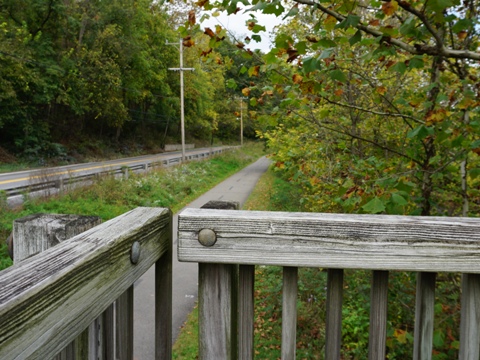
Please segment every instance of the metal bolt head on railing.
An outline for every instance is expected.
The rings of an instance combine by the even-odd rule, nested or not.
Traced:
[[[216,243],[217,239],[216,234],[213,230],[209,229],[203,229],[199,231],[198,237],[198,241],[204,246],[208,247],[212,246]]]
[[[137,241],[135,241],[132,245],[130,253],[130,259],[132,263],[133,264],[137,264],[139,260],[141,252],[141,250],[140,243]]]

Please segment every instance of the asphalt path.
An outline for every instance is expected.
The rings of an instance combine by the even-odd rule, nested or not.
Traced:
[[[154,359],[154,268],[152,267],[134,284],[134,360],[147,360]],[[177,235],[178,217],[175,213],[173,220],[174,249],[173,254],[173,335],[174,342],[178,335],[182,326],[195,305],[198,293],[198,263],[177,262]],[[259,178],[267,169],[270,163],[269,159],[261,158],[261,159],[240,171],[186,206],[186,208],[199,208],[210,200],[235,201],[242,206],[254,188]]]
[[[68,178],[71,176],[79,176],[93,174],[120,168],[124,166],[130,166],[146,164],[180,157],[181,151],[175,151],[151,155],[147,155],[135,157],[113,160],[70,165],[57,167],[36,169],[16,172],[4,173],[0,173],[0,190],[6,190],[29,185],[38,177],[40,179],[46,175],[61,178]],[[202,148],[189,150],[185,151],[187,156],[201,154],[211,150],[221,149],[220,146],[215,148]]]

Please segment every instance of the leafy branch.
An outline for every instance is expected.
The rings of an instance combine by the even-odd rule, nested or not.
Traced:
[[[442,56],[446,58],[468,59],[473,60],[480,60],[480,53],[466,50],[458,50],[446,48],[445,46],[431,46],[419,43],[414,44],[413,46],[401,40],[387,36],[382,32],[365,25],[358,23],[354,27],[370,35],[381,38],[383,42],[393,45],[414,55],[419,55]],[[327,14],[333,17],[340,22],[344,21],[347,17],[331,9],[324,6],[319,1],[305,0],[293,0],[297,3],[314,7]]]

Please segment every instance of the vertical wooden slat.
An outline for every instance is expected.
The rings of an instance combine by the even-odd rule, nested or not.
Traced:
[[[480,356],[480,282],[480,274],[462,274],[461,316],[460,337],[460,347],[459,360],[478,360]]]
[[[414,349],[413,360],[430,360],[432,356],[433,335],[434,317],[435,289],[436,273],[430,273],[422,272],[417,274],[416,298],[415,317],[414,342]]]
[[[236,358],[237,350],[232,348],[232,337],[234,333],[232,321],[232,294],[233,278],[232,274],[235,273],[235,266],[231,265],[217,264],[209,264],[199,263],[199,359],[207,360],[214,359],[232,359]]]
[[[254,288],[255,266],[251,265],[240,265],[239,270],[239,299],[238,303],[239,309],[239,317],[238,321],[239,325],[238,329],[239,341],[239,347],[238,345],[239,354],[238,358],[241,360],[251,360],[254,356]]]
[[[325,359],[340,359],[341,341],[342,315],[343,291],[343,283],[344,273],[343,269],[328,269],[327,291],[326,332]]]
[[[76,360],[89,359],[97,359],[95,358],[90,358],[89,355],[89,328],[88,328],[80,334],[74,341],[73,343],[74,357]]]
[[[168,251],[155,263],[155,350],[155,360],[166,359],[171,359],[172,353],[172,247],[173,243],[172,239],[171,216],[170,217],[170,227],[169,231],[170,237]]]
[[[373,271],[372,279],[371,296],[370,322],[369,341],[369,360],[384,360],[386,351],[387,304],[388,298],[388,271]]]
[[[129,289],[124,292],[116,301],[115,311],[116,319],[116,355],[118,360],[133,360],[133,303],[134,297],[133,284]]]
[[[238,304],[239,298],[239,265],[230,265],[230,271],[229,269],[231,280],[231,289],[230,298],[231,306],[230,310],[231,316],[231,343],[230,341],[231,355],[233,360],[237,360],[239,355],[238,344],[238,338],[239,318],[238,320],[239,308]]]
[[[238,265],[211,264],[199,263],[199,358],[207,360],[212,359],[230,359],[235,360],[238,355],[238,339],[237,335],[238,319]],[[213,209],[238,210],[239,206],[238,202],[221,201],[209,201],[201,207],[205,209]]]
[[[102,315],[101,325],[104,327],[100,329],[100,333],[102,337],[101,352],[104,356],[99,359],[110,360],[115,360],[115,329],[114,306],[115,306],[113,302],[105,311]]]
[[[298,267],[283,267],[283,289],[282,312],[282,341],[281,348],[282,354],[281,356],[282,360],[295,360],[296,352],[296,340],[297,306],[298,278]]]
[[[101,329],[103,328],[103,315],[94,320],[89,327],[89,336],[88,343],[89,355],[88,359],[102,360],[104,359],[102,355],[103,353],[103,342],[100,338]]]

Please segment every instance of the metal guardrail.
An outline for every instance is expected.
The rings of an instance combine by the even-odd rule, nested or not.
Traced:
[[[128,177],[128,172],[133,172],[148,171],[155,168],[166,166],[179,165],[182,161],[182,157],[180,153],[178,156],[138,164],[115,166],[105,170],[91,172],[87,174],[71,175],[72,174],[61,175],[53,173],[51,174],[46,173],[42,174],[42,170],[39,171],[37,178],[39,182],[33,182],[27,185],[17,186],[4,190],[8,197],[29,193],[54,189],[63,190],[65,185],[70,185],[93,180],[100,177],[110,175],[116,176],[120,175]],[[202,153],[192,154],[186,154],[186,160],[198,160],[222,153],[236,147],[229,147],[227,148],[213,149]]]

